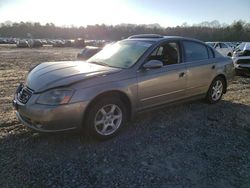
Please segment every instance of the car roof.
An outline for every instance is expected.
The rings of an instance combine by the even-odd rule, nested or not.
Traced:
[[[130,40],[145,41],[154,42],[163,41],[171,39],[176,40],[192,40],[192,41],[204,43],[205,42],[192,38],[185,37],[179,36],[166,36],[151,34],[144,34],[140,35],[134,35],[130,37],[127,39],[125,40]]]

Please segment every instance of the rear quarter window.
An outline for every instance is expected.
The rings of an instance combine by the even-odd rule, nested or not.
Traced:
[[[209,58],[208,51],[206,46],[197,42],[189,41],[183,41],[183,42],[185,57],[186,62],[195,61],[197,61],[207,59]]]

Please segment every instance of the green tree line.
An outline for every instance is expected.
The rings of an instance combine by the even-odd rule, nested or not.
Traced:
[[[205,41],[250,41],[250,23],[239,20],[234,22],[230,25],[221,25],[218,21],[206,22],[190,26],[185,23],[183,25],[174,27],[167,27],[165,28],[161,27],[157,24],[145,25],[123,24],[113,26],[107,25],[89,25],[85,27],[61,27],[57,26],[52,23],[48,23],[42,26],[40,23],[23,22],[17,23],[4,23],[0,24],[0,37],[9,37],[26,38],[31,37],[35,38],[62,39],[67,39],[82,38],[86,39],[109,40],[119,40],[126,37],[137,34],[141,34],[152,33],[156,34],[169,35],[189,37],[196,38]]]

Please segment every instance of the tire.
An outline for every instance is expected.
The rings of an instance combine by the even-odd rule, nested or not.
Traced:
[[[214,104],[220,101],[223,95],[223,91],[225,91],[226,84],[224,79],[220,77],[216,77],[211,84],[207,93],[206,99],[208,103],[213,104]]]
[[[127,111],[124,104],[123,103],[118,97],[105,97],[105,98],[95,101],[93,105],[90,106],[90,108],[87,113],[87,117],[85,123],[85,127],[87,131],[88,136],[93,137],[99,140],[105,140],[113,137],[117,135],[127,120]]]

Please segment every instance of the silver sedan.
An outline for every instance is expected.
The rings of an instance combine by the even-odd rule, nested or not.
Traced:
[[[179,101],[201,98],[205,98],[210,103],[217,103],[226,91],[229,80],[233,77],[234,73],[232,60],[228,57],[224,57],[203,42],[193,39],[186,38],[155,35],[137,35],[108,46],[85,62],[84,61],[58,62],[51,62],[43,63],[34,68],[28,75],[24,84],[21,84],[16,91],[13,103],[16,109],[16,115],[23,124],[38,131],[47,132],[61,131],[82,128],[87,134],[100,139],[104,139],[109,138],[117,134],[126,121],[130,119],[138,112],[151,108]]]

